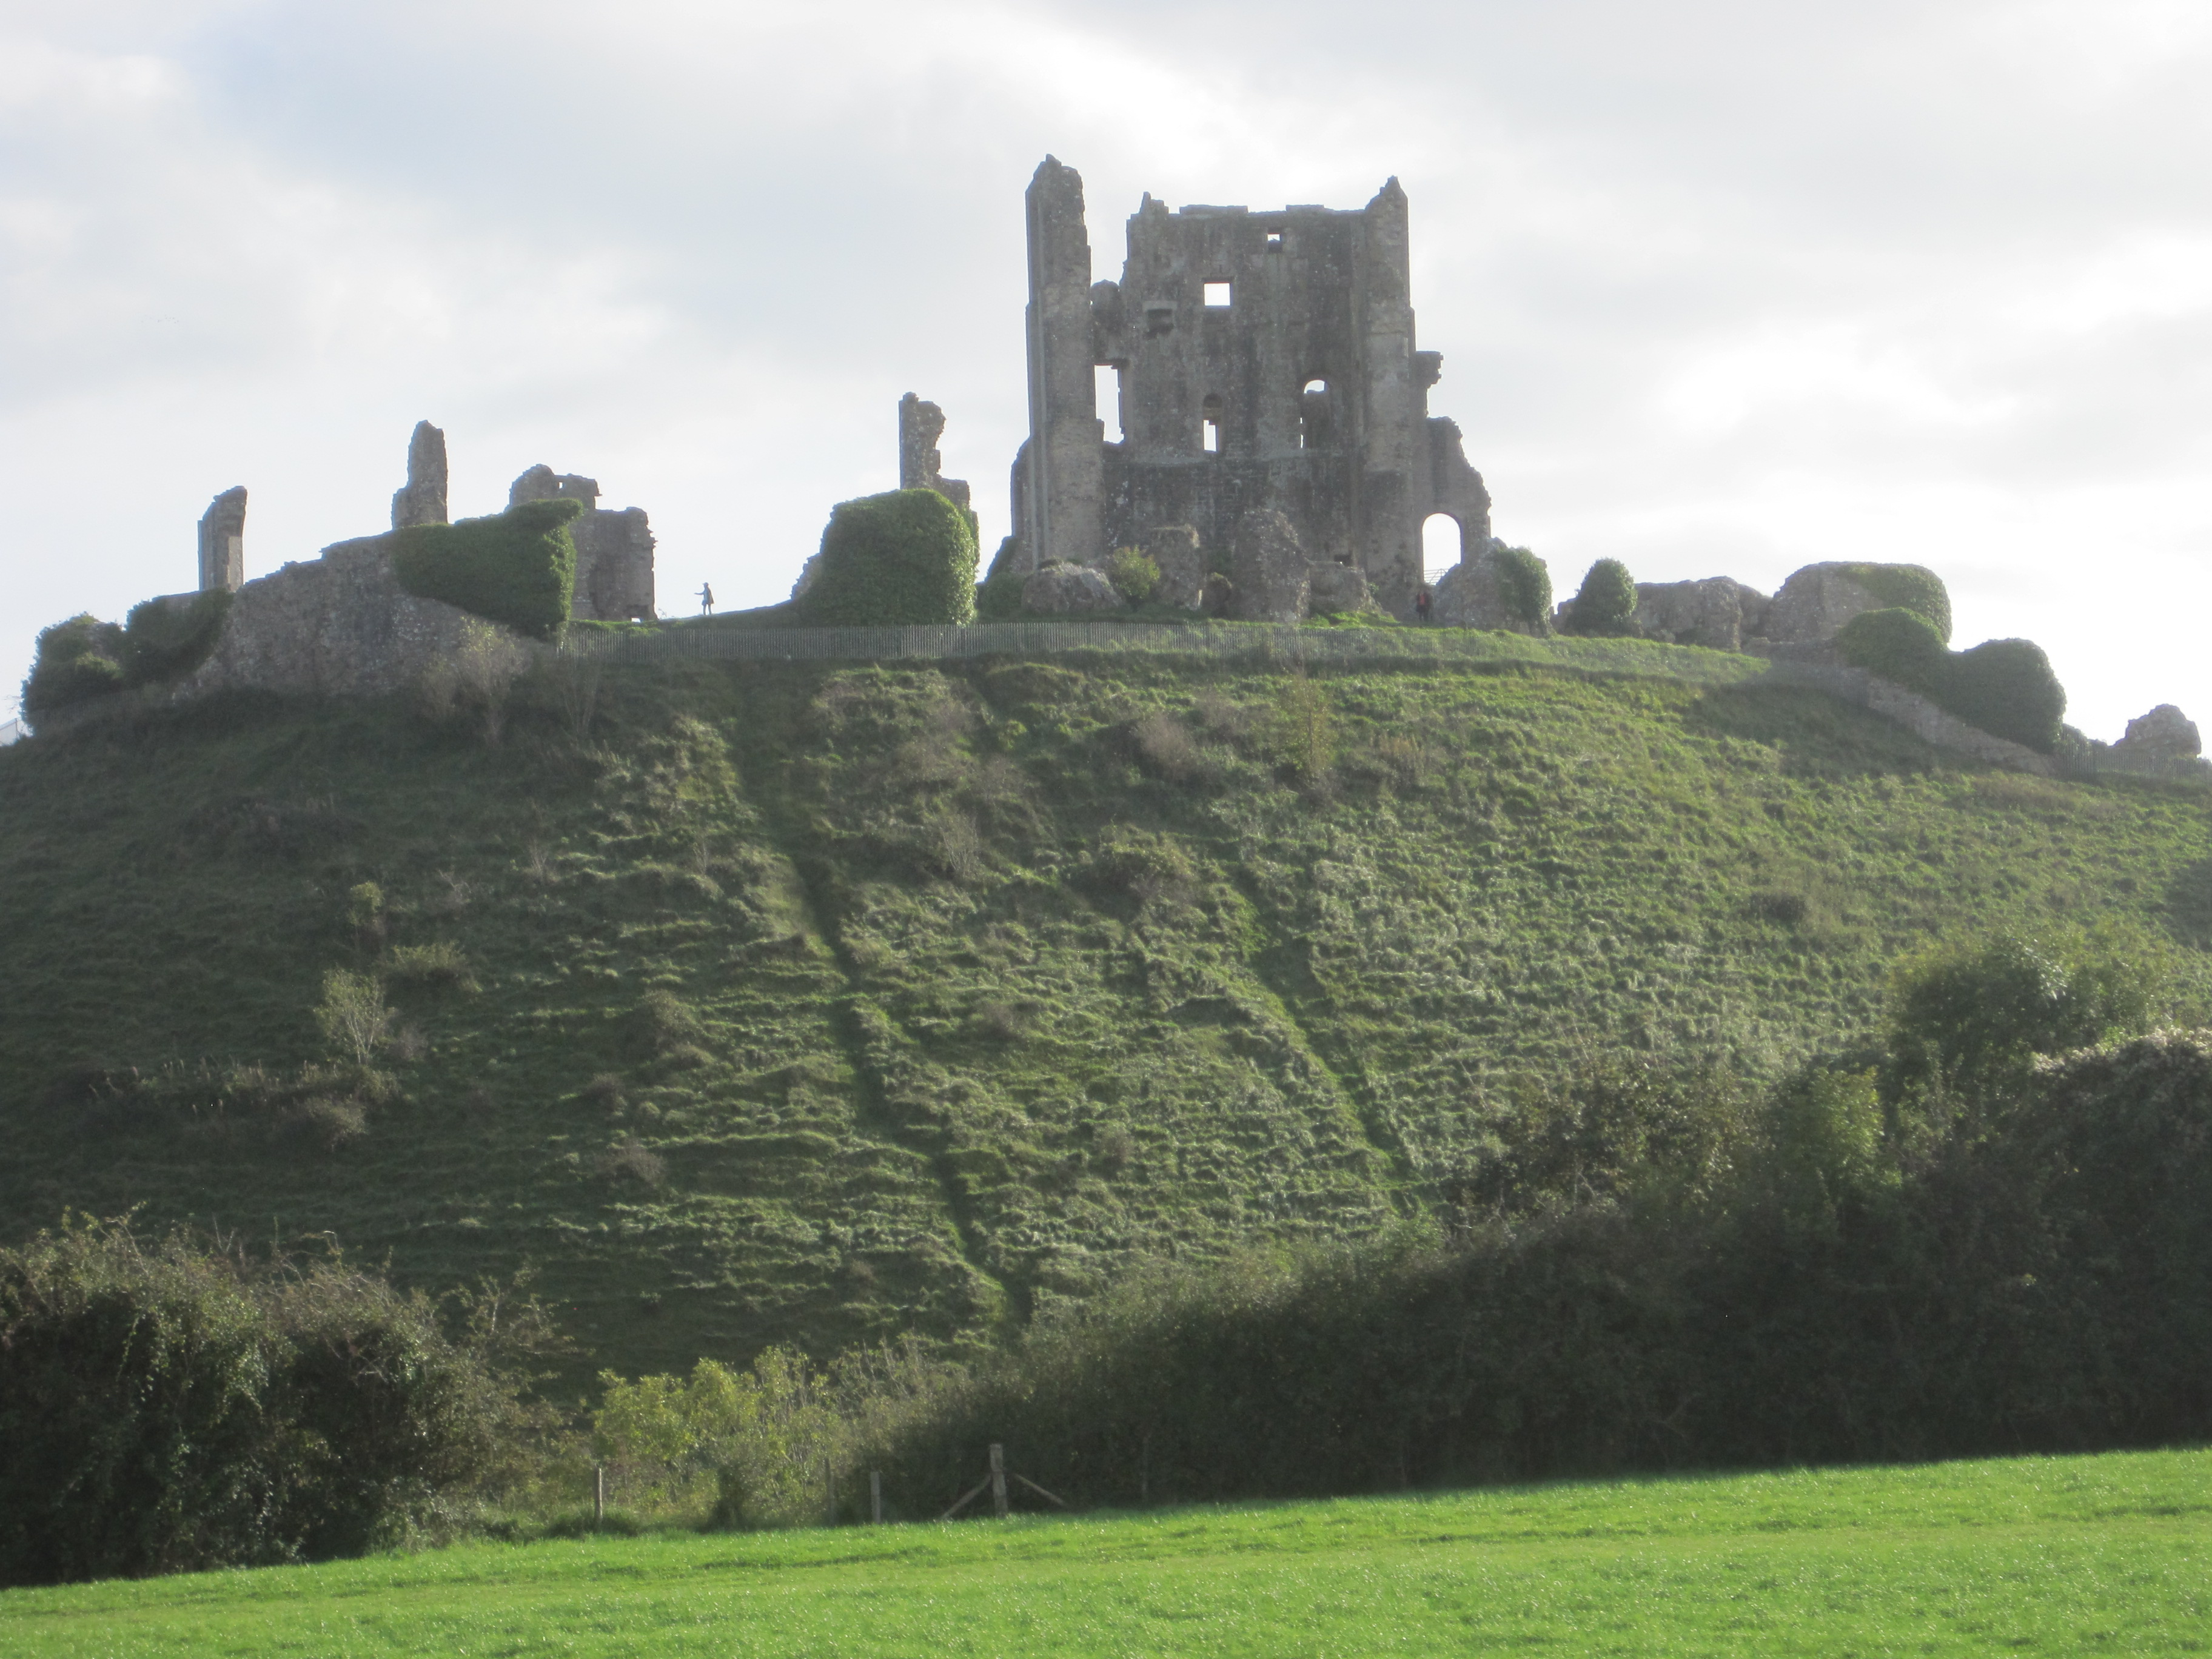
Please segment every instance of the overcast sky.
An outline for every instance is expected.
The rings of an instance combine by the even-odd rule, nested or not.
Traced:
[[[946,408],[945,471],[974,483],[988,550],[1006,529],[1006,474],[1024,427],[1022,189],[1047,151],[1084,173],[1097,276],[1118,275],[1125,220],[1146,190],[1172,202],[1360,205],[1393,173],[1410,194],[1419,343],[1445,356],[1431,409],[1457,419],[1494,497],[1498,532],[1543,555],[1563,595],[1607,555],[1649,581],[1727,574],[1770,590],[1798,564],[1836,556],[1923,562],[1950,584],[1960,644],[2022,635],[2045,646],[2093,737],[2164,700],[2212,719],[2212,9],[2199,0],[1426,3],[815,4],[581,0],[0,0],[0,451],[8,477],[0,683],[17,684],[40,625],[194,585],[194,522],[217,490],[248,486],[247,576],[385,525],[416,418],[447,430],[455,515],[496,510],[514,475],[542,460],[653,514],[663,611],[684,612],[706,580],[724,608],[783,598],[834,501],[896,484],[895,402],[910,389]]]

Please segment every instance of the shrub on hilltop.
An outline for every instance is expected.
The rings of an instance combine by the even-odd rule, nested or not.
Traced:
[[[1544,562],[1528,549],[1499,544],[1493,548],[1492,555],[1498,574],[1500,599],[1509,616],[1540,636],[1550,632],[1553,599],[1549,571]]]
[[[85,612],[43,629],[37,638],[33,667],[22,687],[21,699],[24,714],[35,724],[41,717],[125,688],[123,629]]]
[[[793,620],[807,625],[878,627],[971,623],[975,618],[977,550],[974,529],[957,506],[933,489],[918,489],[893,491],[839,503],[822,536],[820,574],[793,605]]]
[[[1563,632],[1577,635],[1613,637],[1632,635],[1636,631],[1637,590],[1632,576],[1623,562],[1608,557],[1593,562],[1567,612]]]
[[[580,501],[556,498],[519,503],[497,514],[444,525],[416,525],[397,532],[393,568],[403,588],[418,597],[439,600],[536,638],[553,638],[567,623],[573,599],[577,554],[568,526],[585,511]]]
[[[1990,641],[1960,653],[1948,651],[1942,629],[1917,611],[1893,607],[1853,617],[1836,635],[1835,647],[1845,661],[1887,678],[1990,733],[2048,754],[2059,742],[2067,696],[2043,651],[2029,641]]]

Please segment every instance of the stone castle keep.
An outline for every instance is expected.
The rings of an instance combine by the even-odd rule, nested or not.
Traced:
[[[1173,211],[1148,195],[1127,223],[1127,253],[1119,280],[1093,281],[1082,182],[1076,171],[1048,156],[1026,192],[1030,295],[1026,321],[1030,434],[1013,466],[1011,508],[1023,568],[1096,564],[1115,546],[1145,546],[1160,526],[1190,526],[1205,547],[1230,547],[1249,512],[1281,513],[1307,560],[1358,569],[1384,610],[1409,620],[1422,574],[1421,526],[1435,513],[1456,522],[1466,553],[1489,545],[1489,496],[1452,421],[1428,414],[1427,394],[1441,376],[1441,354],[1418,349],[1409,289],[1407,199],[1394,178],[1360,210],[1189,206]],[[1114,371],[1121,438],[1109,442],[1097,402],[1100,368]]]

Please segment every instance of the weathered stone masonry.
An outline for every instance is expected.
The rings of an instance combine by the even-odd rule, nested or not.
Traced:
[[[1409,620],[1421,576],[1421,525],[1433,513],[1452,517],[1469,556],[1490,544],[1489,497],[1452,422],[1428,415],[1427,392],[1440,378],[1441,355],[1417,350],[1410,298],[1407,199],[1394,178],[1362,210],[1188,206],[1176,212],[1148,196],[1127,225],[1127,254],[1120,280],[1093,283],[1080,175],[1048,156],[1028,189],[1030,436],[1014,465],[1012,510],[1024,566],[1095,562],[1114,546],[1142,546],[1157,526],[1190,525],[1207,548],[1230,548],[1247,512],[1280,512],[1309,559],[1359,568],[1383,607]],[[1097,367],[1116,371],[1123,437],[1109,444],[1097,404]]]

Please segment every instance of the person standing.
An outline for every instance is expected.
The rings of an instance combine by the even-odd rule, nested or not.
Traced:
[[[1415,608],[1419,623],[1425,625],[1430,621],[1433,597],[1430,589],[1425,583],[1418,590],[1415,603]]]
[[[703,583],[699,593],[702,603],[702,614],[709,617],[713,614],[714,602],[711,584]]]

